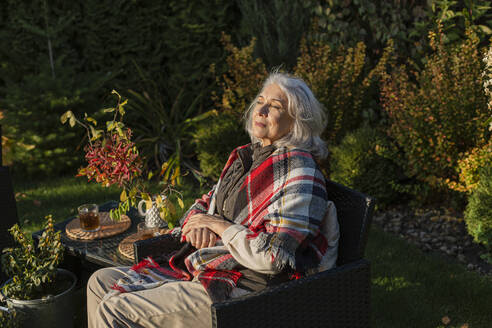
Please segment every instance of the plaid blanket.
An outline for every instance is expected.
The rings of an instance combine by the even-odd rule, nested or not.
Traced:
[[[291,150],[284,147],[277,149],[261,164],[248,174],[240,190],[238,197],[245,197],[244,207],[234,221],[249,228],[250,232],[247,237],[258,252],[265,251],[270,254],[272,263],[278,271],[287,270],[294,272],[303,272],[316,266],[327,250],[327,240],[320,232],[320,224],[327,210],[327,195],[323,176],[310,153],[297,149]],[[240,265],[220,241],[217,246],[197,250],[188,245],[181,252],[170,259],[168,268],[155,268],[155,263],[149,260],[146,264],[139,264],[138,281],[144,281],[142,268],[152,268],[166,276],[161,280],[171,279],[191,280],[194,276],[202,283],[214,302],[227,299],[232,289],[236,287],[242,273],[237,270]],[[198,213],[206,213],[213,214],[215,209],[215,188],[200,199],[190,208],[181,221],[181,227],[185,226],[190,217]],[[238,159],[238,150],[251,145],[237,147],[231,154],[222,173],[216,188],[220,188],[221,179],[234,162]],[[115,290],[121,291],[138,290],[133,280],[114,285]],[[151,287],[156,283],[152,281],[145,285]],[[180,234],[180,227],[173,232]]]

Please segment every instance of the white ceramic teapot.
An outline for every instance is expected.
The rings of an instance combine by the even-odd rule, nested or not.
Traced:
[[[158,208],[157,208],[155,200],[152,200],[152,206],[150,209],[146,208],[144,212],[143,207],[145,203],[146,205],[146,200],[140,200],[138,204],[138,211],[140,215],[145,217],[145,223],[147,227],[155,227],[162,228],[167,226],[166,222],[160,218]],[[166,199],[166,196],[161,196],[163,200]]]

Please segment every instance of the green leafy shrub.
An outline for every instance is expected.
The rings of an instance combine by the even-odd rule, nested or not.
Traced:
[[[220,40],[220,32],[224,30],[234,31],[239,22],[239,12],[233,2],[225,0],[135,1],[117,0],[89,0],[79,3],[60,0],[35,0],[23,4],[12,0],[4,0],[0,6],[0,48],[4,49],[0,54],[1,69],[0,82],[6,79],[17,80],[27,73],[38,72],[41,64],[49,61],[48,39],[51,45],[51,54],[55,61],[63,57],[66,64],[76,68],[76,73],[89,72],[111,73],[114,77],[113,87],[121,90],[128,88],[138,89],[139,77],[132,63],[134,60],[154,80],[171,89],[175,96],[185,84],[192,90],[193,87],[207,87],[214,77],[204,78],[211,63],[220,63],[224,55]]]
[[[221,32],[226,30],[234,34],[240,25],[239,12],[234,2],[226,0],[184,0],[137,2],[130,2],[123,0],[121,5],[128,8],[125,12],[127,19],[135,20],[132,25],[142,29],[139,33],[125,28],[119,36],[120,44],[124,44],[127,51],[127,58],[119,64],[125,72],[125,80],[120,84],[142,94],[145,91],[150,92],[137,70],[127,63],[135,61],[148,78],[158,84],[161,92],[166,96],[162,99],[166,108],[175,107],[175,101],[179,98],[178,110],[184,113],[192,107],[200,114],[211,106],[210,98],[202,96],[218,89],[214,82],[215,76],[209,72],[210,65],[215,64],[216,70],[220,73],[225,70],[224,60],[226,55],[221,42]],[[108,33],[101,41],[101,46],[111,38],[116,36],[112,33]],[[132,42],[138,44],[139,54],[135,54],[135,46],[127,41],[128,37],[132,37]],[[122,16],[118,11],[115,16]],[[119,48],[112,51],[119,53]],[[104,6],[111,7],[107,2]],[[134,12],[140,13],[137,17]]]
[[[368,56],[371,61],[376,61],[388,41],[393,39],[396,48],[400,53],[410,54],[412,58],[418,57],[425,49],[425,36],[428,27],[427,23],[432,14],[431,8],[426,0],[414,1],[406,1],[392,0],[388,1],[366,0],[347,1],[341,0],[311,0],[314,20],[315,30],[311,35],[314,39],[322,41],[336,47],[342,45],[354,48],[358,42],[362,42],[368,47]]]
[[[374,115],[376,104],[369,101],[375,89],[375,78],[385,66],[390,56],[389,50],[385,51],[377,65],[366,73],[365,46],[360,42],[356,48],[348,48],[340,47],[334,51],[327,43],[319,41],[310,43],[304,38],[301,43],[300,52],[294,74],[304,79],[310,86],[317,98],[324,106],[329,118],[328,125],[322,137],[331,144],[335,144],[343,138],[344,134],[357,128],[361,121],[368,120]],[[237,126],[245,111],[258,92],[268,73],[262,60],[253,58],[255,39],[247,47],[239,48],[233,45],[229,36],[223,35],[224,48],[229,54],[226,61],[228,69],[223,75],[217,78],[217,82],[221,89],[221,93],[213,95],[215,106],[221,116],[225,114],[237,122],[226,123],[226,117],[211,123],[215,126],[210,129],[210,123],[205,123],[201,131],[194,138],[197,147],[198,159],[208,161],[200,166],[208,172],[220,172],[218,168],[223,165],[223,161],[212,161],[212,157],[227,158],[228,152],[238,146],[237,141],[245,139],[242,128],[238,139],[227,137],[230,133],[225,127],[231,127]],[[210,153],[208,149],[214,144],[208,144],[212,140],[220,141],[221,148]],[[207,129],[210,134],[217,134],[207,138],[203,135]],[[202,144],[201,139],[206,140]]]
[[[420,29],[425,28],[432,30],[436,21],[442,22],[446,43],[455,43],[466,38],[466,28],[473,25],[478,36],[484,42],[492,33],[491,25],[492,21],[492,7],[489,0],[470,0],[462,1],[434,0],[430,7],[431,12],[428,14],[428,19],[418,23]]]
[[[135,142],[140,150],[141,156],[147,159],[147,170],[161,170],[166,180],[173,180],[178,177],[178,184],[182,174],[189,170],[198,177],[197,170],[194,165],[190,139],[192,130],[202,120],[216,112],[210,111],[200,114],[196,105],[203,95],[199,95],[187,108],[183,99],[185,95],[184,90],[177,96],[172,106],[168,107],[166,105],[169,101],[154,82],[148,80],[149,90],[142,93],[130,90],[129,114],[130,120],[129,125],[136,135]]]
[[[200,167],[204,175],[213,179],[217,179],[231,151],[238,146],[250,142],[249,138],[243,127],[242,120],[245,111],[260,90],[262,84],[268,73],[262,60],[252,57],[256,40],[252,39],[249,45],[239,48],[233,45],[230,36],[223,34],[222,41],[228,55],[226,59],[227,69],[225,73],[219,74],[215,70],[215,65],[210,68],[216,75],[216,80],[221,92],[213,92],[212,97],[218,116],[201,122],[193,136],[193,141],[196,146],[197,157],[200,161]]]
[[[2,263],[2,267],[6,274],[12,278],[11,282],[3,286],[2,292],[9,298],[24,300],[36,299],[47,295],[47,289],[52,287],[56,274],[57,268],[62,260],[64,249],[60,241],[60,231],[55,232],[51,215],[46,217],[45,230],[39,240],[38,247],[35,247],[33,240],[26,236],[17,223],[9,230],[14,238],[19,245],[18,247],[4,249],[1,259]]]
[[[455,42],[463,39],[465,29],[468,24],[477,26],[477,32],[481,40],[485,40],[491,33],[492,10],[489,0],[457,1],[441,0],[422,0],[410,1],[392,0],[388,1],[370,0],[355,0],[351,1],[341,0],[310,0],[315,25],[318,30],[312,35],[315,39],[325,41],[334,46],[341,45],[353,47],[358,42],[363,41],[368,49],[368,56],[374,60],[378,58],[385,44],[390,40],[394,40],[397,51],[405,56],[409,56],[417,62],[421,61],[424,55],[429,51],[426,38],[428,31],[435,29],[435,22],[440,19],[443,23],[446,36],[446,42]]]
[[[223,72],[225,52],[220,41],[221,31],[227,30],[234,34],[239,26],[239,11],[234,2],[223,0],[143,1],[110,0],[77,2],[36,0],[24,3],[8,0],[0,2],[0,94],[0,112],[9,120],[4,122],[4,134],[10,144],[4,149],[9,151],[5,159],[15,160],[15,170],[23,173],[53,175],[71,171],[78,165],[74,158],[81,158],[80,154],[67,153],[64,145],[77,146],[73,142],[81,136],[70,132],[58,130],[56,117],[70,108],[77,115],[99,109],[102,101],[111,89],[125,90],[132,89],[139,93],[148,92],[140,77],[137,67],[143,71],[166,92],[164,107],[171,108],[177,98],[181,98],[180,106],[183,112],[192,106],[200,113],[211,104],[210,97],[200,97],[198,104],[193,102],[203,93],[209,93],[215,88],[214,75],[209,73],[209,67],[213,62],[219,75]],[[17,114],[19,110],[25,112],[32,111],[32,115]],[[103,85],[95,87],[102,78],[107,79]],[[27,135],[22,136],[23,124],[27,127]],[[84,111],[78,111],[78,107],[83,107]],[[40,129],[31,126],[38,124]]]
[[[469,197],[465,213],[465,219],[468,232],[473,236],[475,241],[484,245],[490,253],[492,250],[492,166],[490,161],[487,166],[481,169],[480,174],[480,179],[478,184]]]
[[[215,180],[219,177],[231,151],[238,146],[246,144],[250,141],[249,137],[245,131],[242,122],[230,114],[225,113],[209,119],[203,122],[193,135],[193,140],[198,150],[198,159],[200,162],[200,167],[202,174]]]
[[[489,142],[481,147],[476,147],[465,153],[462,158],[458,161],[458,165],[457,169],[459,173],[459,182],[450,181],[449,184],[450,188],[462,192],[470,192],[476,188],[480,179],[480,174],[479,176],[480,169],[492,163],[492,139]]]
[[[225,50],[227,54],[226,63],[226,70],[222,75],[215,71],[215,65],[212,65],[211,69],[216,75],[216,82],[219,87],[219,92],[212,92],[212,99],[214,103],[214,107],[221,113],[228,113],[238,118],[242,117],[245,111],[259,91],[263,82],[267,76],[268,72],[262,59],[253,57],[256,40],[254,37],[247,46],[241,48],[234,46],[229,35],[223,34],[221,39]]]
[[[81,134],[74,131],[68,131],[59,125],[59,116],[68,109],[79,114],[86,112],[93,114],[99,106],[97,96],[107,78],[96,73],[77,74],[77,78],[74,78],[75,72],[67,67],[59,70],[55,79],[47,66],[40,74],[33,73],[24,75],[21,81],[15,82],[7,81],[5,87],[1,91],[5,93],[5,98],[0,100],[0,105],[5,111],[5,117],[0,121],[5,127],[5,135],[14,143],[12,157],[14,173],[21,173],[32,176],[41,174],[51,176],[69,172],[78,166],[82,157],[80,152],[74,151],[81,139]],[[54,67],[59,68],[60,63]]]
[[[389,133],[403,151],[399,157],[399,163],[405,168],[405,174],[441,191],[447,191],[449,183],[458,180],[456,170],[461,154],[475,147],[480,147],[487,142],[485,121],[488,117],[487,100],[483,92],[481,75],[483,70],[481,56],[478,45],[479,40],[470,27],[467,31],[467,38],[457,45],[444,45],[442,32],[430,34],[430,44],[435,51],[427,57],[425,67],[419,72],[413,71],[409,66],[392,64],[390,75],[382,71],[381,102],[390,122]]]
[[[308,84],[317,98],[323,105],[328,116],[328,124],[322,136],[329,144],[338,144],[345,134],[357,128],[364,119],[369,120],[375,113],[377,105],[371,98],[374,93],[374,79],[385,66],[389,58],[389,51],[385,51],[377,64],[372,70],[368,71],[366,59],[366,47],[361,41],[353,48],[346,48],[342,46],[334,49],[327,43],[323,41],[310,41],[303,39],[300,49],[300,53],[294,73],[304,79]]]
[[[364,126],[348,134],[343,138],[339,145],[331,147],[330,165],[331,171],[330,179],[334,181],[368,194],[376,198],[378,207],[383,208],[401,198],[402,195],[394,189],[393,185],[403,178],[401,170],[391,159],[395,151],[394,147],[386,135],[374,128],[368,126]]]
[[[239,0],[237,2],[242,14],[242,26],[247,32],[248,36],[253,36],[258,40],[255,51],[256,56],[262,58],[269,68],[281,65],[288,69],[292,68],[295,64],[299,48],[299,43],[305,31],[309,25],[311,10],[308,2],[300,0]]]

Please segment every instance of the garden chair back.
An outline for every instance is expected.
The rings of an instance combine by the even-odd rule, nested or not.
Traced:
[[[329,199],[334,202],[336,208],[340,231],[339,247],[338,252],[337,267],[354,261],[363,258],[368,237],[369,229],[372,219],[372,214],[374,207],[374,199],[356,191],[334,182],[330,181],[326,181],[326,186]]]
[[[4,248],[13,246],[14,242],[8,230],[11,226],[18,222],[17,209],[10,175],[9,168],[2,165],[2,149],[1,142],[2,136],[1,125],[0,127],[0,253]],[[0,284],[4,282],[6,278],[3,272],[0,261]]]
[[[363,258],[374,207],[374,199],[363,194],[333,182],[327,181],[328,198],[335,203],[340,227],[339,254],[336,268],[270,287],[258,292],[211,305],[212,327],[256,327],[323,327],[329,328],[370,327],[370,263]],[[137,262],[148,256],[158,259],[160,254],[168,254],[179,247],[179,241],[167,234],[161,237],[134,242],[135,258]]]

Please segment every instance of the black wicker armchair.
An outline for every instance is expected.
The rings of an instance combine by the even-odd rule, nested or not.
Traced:
[[[328,180],[327,187],[329,198],[335,203],[340,227],[339,254],[336,268],[275,286],[237,298],[211,305],[211,312],[213,327],[269,327],[370,327],[370,263],[363,258],[374,206],[374,199]],[[139,241],[134,244],[136,262],[147,256],[151,256],[158,261],[167,259],[166,255],[180,247],[179,241],[168,235],[157,238]]]

